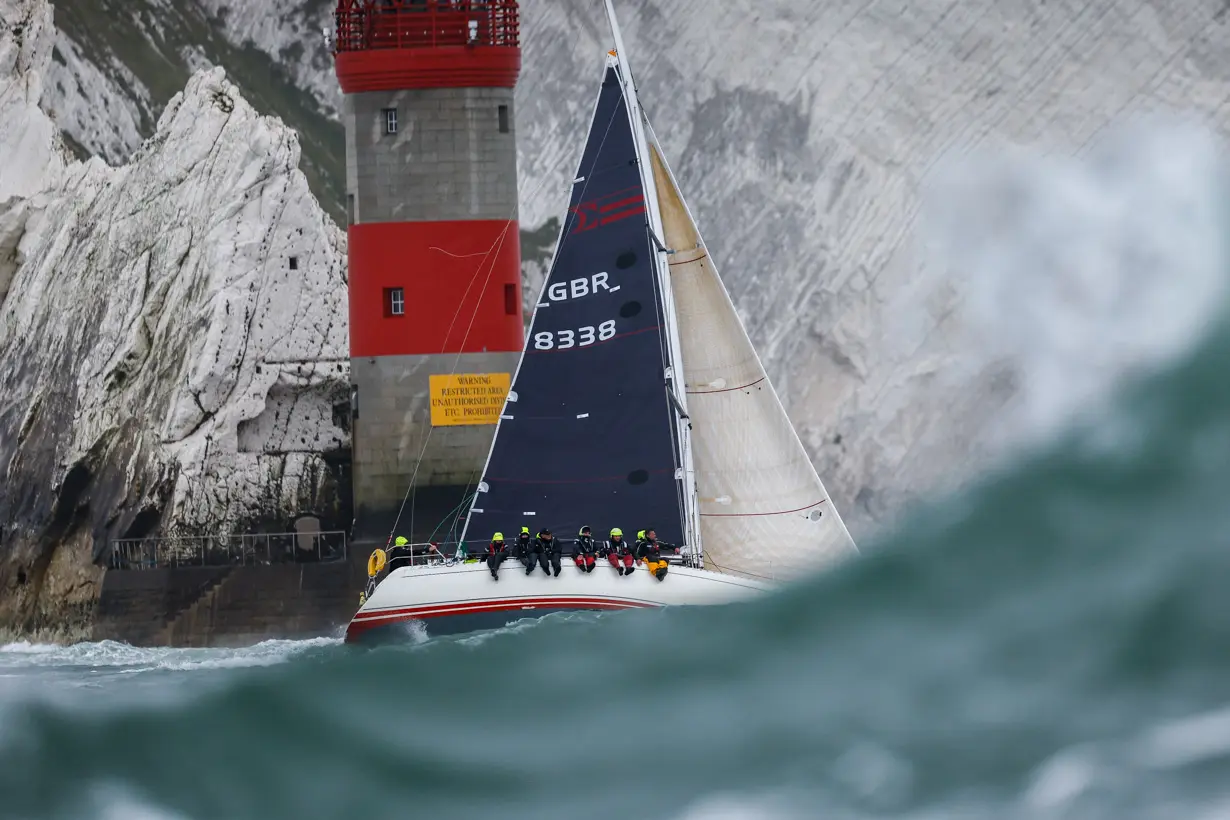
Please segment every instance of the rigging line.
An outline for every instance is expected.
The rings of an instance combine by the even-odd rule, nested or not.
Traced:
[[[655,318],[657,325],[663,329],[660,339],[659,352],[662,360],[665,388],[669,406],[691,424],[690,418],[682,410],[674,389],[674,382],[683,378],[682,370],[676,368],[669,358],[669,342],[663,318],[665,292],[660,277],[659,266],[655,261],[653,276]],[[684,445],[682,432],[679,428],[679,424],[676,422],[671,424],[672,454],[672,462],[676,472],[687,469],[682,462],[682,454]],[[679,518],[680,532],[687,534],[686,507],[687,500],[684,496],[686,485],[686,474],[682,488],[676,481],[679,495]],[[652,253],[670,253],[658,239],[654,233],[646,212],[645,231],[650,241]],[[644,183],[646,187],[650,184],[657,185],[653,175],[652,158],[647,156],[644,160],[650,163],[648,178]],[[665,372],[669,366],[673,372],[670,379],[665,378]],[[649,191],[645,190],[645,195],[649,196]]]
[[[812,504],[792,510],[752,513],[734,513],[730,514],[708,513],[698,513],[702,517],[761,517],[791,514],[811,509],[825,503],[828,499],[826,498]]]
[[[437,534],[444,525],[469,501],[473,494],[467,492],[463,499],[463,501],[451,508],[444,518],[439,521],[429,537],[429,541],[434,541]]]
[[[410,482],[388,538],[388,542],[391,543],[404,510],[406,504],[414,490],[414,482],[434,430],[429,423],[428,431],[421,449],[415,463]],[[449,336],[465,301],[484,264],[492,252],[490,247],[483,261],[479,263],[462,299],[455,313],[448,332],[444,337],[446,341]],[[450,370],[450,374],[455,375],[456,369],[463,354],[464,347],[477,316],[478,308],[476,304],[471,315],[467,330],[453,364]],[[605,129],[591,167],[591,171],[596,165],[619,110],[618,104],[612,112]],[[515,203],[509,214],[504,228],[497,239],[499,247],[495,247],[497,243],[493,242],[497,255],[505,240],[512,217],[516,214],[517,205]],[[531,199],[545,185],[547,178],[544,174],[530,194]],[[585,181],[580,196],[582,200],[588,189],[592,173],[587,173],[585,177]],[[556,259],[568,237],[568,233],[563,233],[555,255]],[[484,282],[483,290],[484,292],[494,269],[494,259],[488,269],[487,277]],[[551,271],[549,271],[544,281],[544,289],[549,280]],[[428,408],[428,420],[430,417],[430,408]],[[627,103],[625,98],[625,113]],[[569,185],[575,185],[575,181]],[[555,260],[553,259],[552,269]]]
[[[430,423],[430,406],[427,411],[428,430],[413,469],[407,491],[395,520],[389,538],[392,539],[408,499],[414,492],[417,475],[434,431],[434,427]],[[472,328],[477,315],[477,306],[476,306],[464,337],[450,369],[450,375],[455,375],[461,357],[464,353],[465,343]],[[499,246],[502,247],[504,239],[507,235],[510,224],[506,224],[499,237]],[[487,276],[484,282],[483,289],[484,291],[494,269],[494,260],[489,267]],[[471,287],[482,267],[481,262],[479,268],[471,282]],[[411,512],[413,526],[414,507],[412,505]],[[497,255],[500,248],[496,248]],[[453,325],[450,325],[450,334]]]
[[[485,257],[488,252],[478,252],[467,254],[459,254],[453,253],[437,246],[429,246],[428,250],[434,250],[451,257],[461,259],[481,256]]]
[[[444,337],[443,344],[446,345],[454,327],[473,286],[489,256],[490,257],[494,248],[497,258],[500,249],[501,249],[506,238],[508,230],[511,225],[511,219],[516,213],[517,206],[515,203],[509,214],[504,227],[497,239],[488,249],[484,258],[483,262],[480,262],[474,274],[471,278],[466,290],[462,298],[459,302],[451,322],[449,328]],[[605,143],[616,114],[618,111],[618,105],[613,112],[604,131],[603,138],[595,155],[594,165],[601,155],[601,151]],[[469,323],[461,345],[461,350],[464,350],[464,346],[472,329],[475,320],[476,320],[479,307],[479,303],[476,303],[471,314]],[[484,281],[484,285],[480,291],[480,301],[481,299],[481,294],[485,293],[494,269],[495,262],[492,258],[492,262],[488,269],[487,276]],[[581,195],[582,199],[589,186],[589,182],[593,175],[591,165],[591,173],[586,174],[586,179]],[[540,181],[530,196],[536,195],[546,181],[544,176]],[[457,359],[454,364],[454,372],[461,354],[459,350]]]
[[[516,214],[517,205],[514,205],[508,216],[504,228],[477,266],[450,324],[449,329],[444,338],[446,344],[458,317],[467,298],[484,265],[494,249],[497,256],[507,236],[512,217]],[[408,487],[389,535],[387,542],[391,543],[407,502],[413,493],[417,476],[422,460],[429,445],[434,428],[428,423],[428,429],[414,467]],[[475,303],[462,343],[450,369],[450,374],[455,375],[457,367],[464,352],[464,347],[476,319],[479,305]],[[595,164],[604,145],[618,110],[618,106],[612,113],[595,157]],[[548,177],[544,175],[530,193],[531,198],[536,195],[546,183]],[[485,291],[494,268],[494,259],[491,260],[482,290]],[[589,182],[587,177],[581,196],[587,191]],[[427,409],[428,421],[430,418],[430,408]],[[566,239],[566,235],[561,242],[561,246]],[[412,506],[412,521],[414,511]],[[549,271],[546,279],[549,279]]]
[[[686,391],[687,395],[703,395],[716,394],[744,390],[754,386],[766,380],[767,375],[747,384],[734,387],[709,390],[693,390]]]
[[[584,183],[578,196],[577,194],[578,201],[583,201],[586,195],[591,182],[594,177],[594,170],[602,156],[602,152],[608,139],[611,130],[619,112],[618,104],[612,111],[604,128],[602,137],[600,141],[589,170],[582,176]],[[563,229],[560,240],[553,256],[551,267],[544,278],[543,289],[545,289],[549,281],[560,253],[569,239],[569,233],[567,230],[567,221]],[[538,193],[546,182],[546,175],[543,176],[530,194],[531,198]],[[467,339],[477,314],[477,305],[474,312],[471,316],[470,322],[466,334]],[[575,178],[570,184],[570,188],[575,185]],[[456,366],[456,361],[459,361],[460,353],[454,364],[454,371]],[[487,281],[489,281],[490,275],[492,268],[488,273]],[[531,318],[531,330],[532,328],[533,318]],[[484,292],[486,288],[486,282],[483,288]],[[503,240],[503,232],[501,238],[501,243]],[[570,193],[569,200],[573,197]],[[625,112],[626,110],[626,99],[625,102]]]
[[[771,582],[775,582],[777,580],[771,576],[762,575],[742,569],[736,572],[722,565],[712,558],[708,551],[702,551],[703,559],[707,562],[718,568],[720,572],[737,575],[744,575],[760,579]]]

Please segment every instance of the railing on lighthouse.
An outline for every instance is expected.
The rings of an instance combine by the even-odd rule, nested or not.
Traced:
[[[422,88],[466,87],[513,88],[520,70],[519,15],[517,0],[338,0],[335,16],[334,50],[338,76],[345,93]]]
[[[340,53],[378,49],[434,48],[456,46],[519,48],[519,18],[517,0],[341,0],[336,13],[336,52]]]

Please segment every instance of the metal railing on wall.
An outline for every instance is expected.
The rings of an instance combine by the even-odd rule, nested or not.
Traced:
[[[341,531],[330,532],[249,534],[227,536],[161,537],[116,540],[111,544],[108,565],[113,570],[133,570],[188,567],[225,567],[254,566],[293,563],[320,563],[346,560],[348,552],[346,532]]]
[[[349,0],[335,14],[336,27],[335,50],[340,53],[375,49],[424,48],[451,46],[494,46],[515,48],[519,46],[519,19],[517,3],[512,0],[365,0]]]

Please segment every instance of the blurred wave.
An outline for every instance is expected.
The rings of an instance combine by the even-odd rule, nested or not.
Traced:
[[[1216,255],[1224,221],[1218,195],[1166,197],[1174,180],[1164,173],[1140,189],[1124,182],[1117,207],[1129,219],[1118,245],[1076,235],[1069,254],[1054,239],[1075,217],[1034,224],[1010,203],[953,217],[971,236],[963,260],[1010,310],[995,323],[1006,351],[1037,340],[1037,360],[1016,359],[1023,378],[1078,398],[1040,413],[1050,436],[974,486],[919,509],[857,561],[748,604],[721,607],[556,616],[482,634],[360,650],[331,641],[268,643],[244,650],[141,650],[110,643],[57,648],[16,644],[0,650],[0,803],[3,817],[303,818],[318,817],[687,818],[1221,818],[1230,816],[1230,599],[1230,327],[1224,305],[1225,258]],[[1204,254],[1187,273],[1158,266],[1179,250]],[[1128,304],[1129,324],[1106,332],[1116,304]],[[1041,169],[1017,180],[1030,200],[1029,179],[1052,186]],[[1106,159],[1108,181],[1134,170]],[[1100,213],[1076,190],[1071,201]],[[1225,191],[1211,170],[1205,187]]]

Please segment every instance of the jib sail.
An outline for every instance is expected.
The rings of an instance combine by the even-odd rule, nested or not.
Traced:
[[[684,539],[674,415],[663,378],[666,365],[661,302],[646,221],[645,193],[622,85],[614,67],[607,68],[551,270],[535,311],[525,349],[500,421],[481,483],[468,516],[464,538],[474,540],[527,525],[533,532],[545,526],[567,539],[587,524],[599,539],[615,526],[629,534],[652,525],[662,540],[678,544]]]

